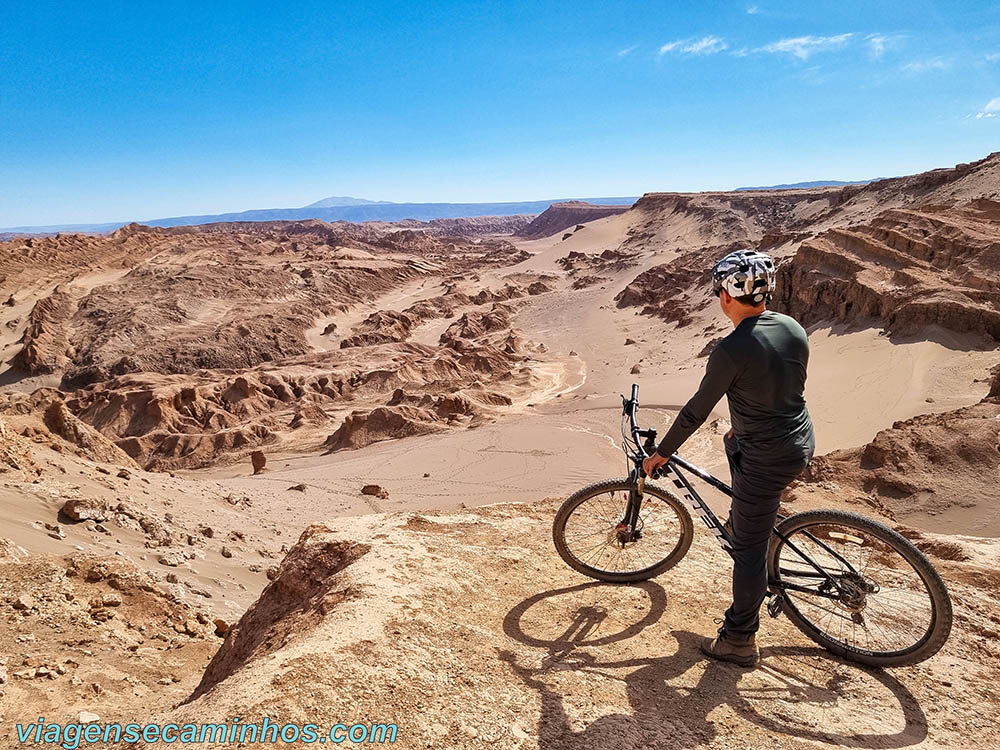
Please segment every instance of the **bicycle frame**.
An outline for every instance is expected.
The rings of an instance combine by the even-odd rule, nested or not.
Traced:
[[[674,485],[685,502],[716,538],[721,547],[732,557],[734,539],[701,497],[681,470],[689,472],[729,497],[734,497],[732,488],[708,472],[683,459],[675,453],[668,460],[666,467]],[[631,398],[627,400],[622,396],[624,412],[629,417],[632,439],[635,445],[635,452],[629,454],[628,445],[624,446],[634,465],[629,477],[635,488],[630,494],[625,520],[630,532],[636,528],[643,498],[646,476],[642,468],[643,461],[655,448],[656,429],[639,429],[636,414],[638,407],[638,385],[633,383]],[[839,600],[842,590],[838,581],[808,556],[775,527],[773,533],[815,571],[794,571],[796,577],[826,579],[835,589],[830,592],[821,592],[813,588],[791,583],[769,580],[769,586],[775,590],[768,593],[780,594],[782,590],[795,590]],[[853,573],[857,572],[849,561],[807,530],[804,535],[842,563]],[[778,513],[778,521],[784,520],[788,516]]]

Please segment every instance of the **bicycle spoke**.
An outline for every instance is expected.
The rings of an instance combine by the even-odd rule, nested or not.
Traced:
[[[797,553],[784,543],[779,550],[778,567],[781,580],[811,589],[806,591],[785,589],[785,598],[797,612],[823,634],[848,648],[874,654],[890,654],[904,651],[926,637],[933,623],[933,605],[929,590],[914,567],[891,545],[861,529],[833,524],[819,524],[796,530],[789,538],[801,552]],[[836,590],[803,563],[802,553],[837,582]],[[844,563],[853,566],[854,573]]]
[[[681,542],[680,521],[673,507],[649,494],[644,497],[636,525],[639,535],[622,543],[622,535],[617,528],[625,517],[628,505],[628,493],[619,490],[594,494],[576,507],[566,522],[563,533],[564,541],[570,552],[580,562],[601,572],[624,573],[640,571],[653,567],[672,554]]]

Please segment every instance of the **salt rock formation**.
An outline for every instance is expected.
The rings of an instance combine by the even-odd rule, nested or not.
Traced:
[[[667,263],[649,268],[641,273],[615,297],[618,308],[641,307],[643,314],[658,317],[668,322],[675,322],[680,326],[686,326],[694,321],[693,314],[709,306],[713,301],[711,294],[711,270],[717,260],[733,250],[743,247],[737,243],[731,245],[709,246],[682,253]]]
[[[28,316],[28,324],[22,339],[23,347],[15,357],[14,366],[32,375],[53,373],[58,371],[68,362],[69,338],[70,331],[69,322],[76,309],[76,304],[71,294],[63,287],[57,287],[52,293],[36,302]]]
[[[754,245],[769,233],[795,225],[804,213],[814,212],[817,206],[828,207],[829,189],[814,189],[806,191],[773,191],[762,193],[731,192],[727,193],[652,193],[644,195],[632,208],[635,218],[619,249],[628,254],[651,247],[675,247],[683,249],[709,245],[740,243],[745,247]]]
[[[60,512],[73,521],[80,521],[93,520],[98,522],[105,521],[111,511],[107,503],[99,499],[83,497],[85,498],[73,498],[64,502]]]
[[[266,465],[266,455],[260,450],[251,451],[251,462],[254,475],[258,475],[264,472]]]
[[[600,253],[586,253],[575,251],[571,251],[565,256],[558,259],[557,263],[571,274],[584,271],[601,271],[605,272],[621,270],[636,265],[636,261],[628,253],[613,249],[606,249]]]
[[[22,436],[15,434],[13,428],[9,426],[5,420],[0,419],[0,474],[15,472],[25,478],[37,474],[38,468],[33,458],[28,441]],[[0,411],[2,411],[5,404],[0,401]]]
[[[321,425],[328,422],[329,418],[322,408],[314,404],[306,403],[296,408],[295,413],[289,425],[293,429],[297,429],[307,425]]]
[[[574,279],[571,286],[576,290],[587,288],[609,281],[609,278],[601,276],[591,275],[584,275]]]
[[[127,375],[73,393],[67,403],[74,413],[112,439],[146,469],[200,466],[274,442],[291,417],[281,415],[310,406],[321,408],[323,404],[367,404],[398,389],[440,388],[447,382],[447,392],[511,379],[512,364],[525,358],[517,349],[510,350],[471,338],[484,331],[460,328],[453,330],[454,346],[433,347],[409,343],[350,348],[242,371],[242,375],[209,370],[188,376]]]
[[[474,237],[488,235],[514,235],[521,231],[535,219],[534,215],[521,214],[517,215],[472,217],[449,219],[435,219],[424,223],[428,230],[445,236],[464,237]]]
[[[526,226],[514,234],[520,237],[531,239],[546,237],[568,228],[584,223],[609,216],[621,214],[629,210],[630,206],[626,205],[602,205],[592,204],[582,201],[566,201],[553,204]]]
[[[52,400],[44,410],[44,423],[51,432],[79,448],[84,456],[95,461],[133,467],[137,466],[128,455],[98,431],[75,416],[61,399]]]
[[[464,314],[447,328],[440,338],[440,344],[460,350],[469,348],[472,342],[493,333],[509,331],[511,323],[510,316],[510,309],[500,304],[494,304],[489,311],[473,311]]]
[[[381,441],[427,434],[445,429],[447,425],[430,411],[418,407],[402,405],[394,408],[380,407],[367,412],[358,411],[346,417],[341,426],[325,441],[324,446],[332,452],[344,449],[355,449]]]
[[[379,344],[406,341],[416,327],[429,321],[452,316],[458,308],[514,299],[546,293],[552,290],[543,281],[534,281],[527,288],[518,284],[508,283],[497,289],[482,289],[474,295],[456,290],[454,286],[450,286],[445,293],[439,296],[418,301],[402,311],[384,310],[374,312],[352,330],[352,335],[340,341],[340,348],[375,345]]]
[[[739,191],[705,193],[648,193],[634,204],[631,214],[634,218],[620,249],[628,251],[664,246],[688,249],[702,245],[737,242],[745,246],[772,247],[777,244],[795,244],[818,231],[871,221],[885,209],[933,205],[952,205],[982,198],[1000,200],[1000,151],[978,161],[904,177],[886,179],[864,184],[804,189]]]
[[[98,263],[106,269],[129,268],[161,250],[160,244],[167,231],[145,227],[137,229],[135,224],[106,236],[71,234],[59,234],[49,237],[16,237],[0,244],[0,282],[4,289],[27,290],[43,275],[56,281],[92,271]]]
[[[387,404],[369,411],[357,411],[347,417],[337,431],[330,435],[324,444],[331,452],[344,449],[355,449],[380,441],[433,433],[457,425],[473,426],[493,415],[495,407],[511,405],[510,397],[497,393],[478,392],[473,395],[457,393],[445,395],[419,394],[408,394],[398,388]]]
[[[447,269],[453,273],[515,262],[524,255],[509,242],[494,238],[449,237],[422,232],[313,222],[238,223],[159,229],[130,225],[106,237],[61,236],[53,238],[17,240],[0,245],[0,278],[4,289],[29,288],[41,279],[82,277],[95,267],[129,269],[127,274],[109,274],[101,285],[81,284],[78,301],[62,286],[34,306],[17,364],[31,373],[62,372],[64,388],[78,388],[128,373],[143,372],[189,374],[201,369],[241,369],[311,352],[305,333],[317,318],[377,296],[410,279]]]
[[[330,538],[331,529],[315,523],[303,532],[298,542],[286,556],[278,569],[277,576],[263,591],[260,598],[228,632],[225,641],[210,663],[191,699],[201,696],[215,685],[229,677],[245,664],[274,652],[303,632],[311,630],[340,605],[357,597],[340,574],[370,550],[370,546],[362,543],[335,541]]]
[[[401,312],[390,310],[374,312],[354,329],[354,333],[350,336],[341,340],[340,347],[345,348],[361,346],[369,346],[384,343],[404,341],[408,338],[413,329],[423,321],[420,316],[414,313],[406,311]]]
[[[876,325],[892,333],[911,333],[933,324],[953,331],[982,333],[1000,341],[1000,203],[983,199],[958,207],[927,207],[920,209],[890,209],[868,224],[832,230],[804,243],[790,261],[779,265],[775,306],[807,324],[830,321]]]

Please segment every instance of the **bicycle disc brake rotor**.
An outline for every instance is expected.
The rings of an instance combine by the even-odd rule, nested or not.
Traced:
[[[635,529],[630,533],[627,523],[620,522],[608,533],[608,544],[624,548],[636,542],[642,535],[640,529]]]
[[[840,597],[837,601],[838,605],[847,610],[851,613],[851,618],[855,623],[863,624],[863,613],[868,606],[867,598],[869,594],[876,593],[879,589],[878,584],[866,579],[858,573],[850,573],[843,576],[839,581],[841,592]]]

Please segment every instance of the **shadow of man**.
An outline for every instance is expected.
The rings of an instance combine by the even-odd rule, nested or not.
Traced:
[[[613,746],[619,748],[643,747],[686,748],[710,743],[720,732],[708,715],[725,704],[741,718],[775,734],[850,747],[869,748],[907,747],[927,738],[927,720],[913,695],[901,684],[886,673],[850,664],[813,647],[774,647],[762,649],[762,666],[755,672],[702,658],[697,646],[703,635],[680,630],[670,632],[677,645],[673,653],[664,657],[608,660],[599,659],[600,648],[633,638],[659,619],[665,610],[666,594],[656,582],[639,583],[650,598],[650,612],[618,632],[600,636],[600,626],[608,620],[607,609],[589,604],[578,607],[557,635],[546,639],[527,634],[522,621],[531,606],[551,597],[578,594],[594,587],[607,588],[609,593],[621,589],[594,582],[535,594],[511,609],[504,620],[504,631],[513,641],[545,651],[535,666],[525,666],[513,651],[501,650],[498,655],[524,683],[539,693],[541,704],[537,730],[540,747],[571,750]],[[810,726],[808,718],[798,721],[785,710],[761,711],[760,705],[807,704],[805,714],[818,711],[821,715],[849,695],[849,673],[856,670],[880,683],[899,701],[904,725],[898,732],[839,732],[831,726]],[[566,697],[554,687],[554,673],[566,673],[622,681],[631,711],[605,714],[579,730],[567,709]],[[692,668],[703,669],[695,682]],[[664,651],[670,642],[663,639]]]

